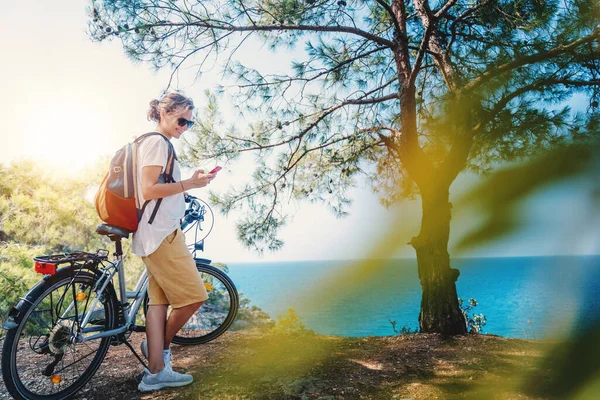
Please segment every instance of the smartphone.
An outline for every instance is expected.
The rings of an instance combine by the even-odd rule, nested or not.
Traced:
[[[214,174],[218,172],[222,169],[220,166],[217,166],[208,173],[210,174]]]

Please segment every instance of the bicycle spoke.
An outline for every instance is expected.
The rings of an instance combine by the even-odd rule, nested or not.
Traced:
[[[38,321],[35,322],[44,323],[44,326],[42,327],[49,329],[47,330],[51,330],[54,324],[50,325],[46,323],[43,322],[43,317],[40,316]],[[43,314],[42,313],[47,311],[48,310],[43,310],[39,312],[39,314]]]
[[[92,349],[87,342],[82,342],[82,344],[86,346],[89,350],[95,351],[97,350],[92,350]]]
[[[52,324],[53,327],[56,323],[53,316],[53,293],[50,293],[50,316]]]
[[[55,375],[56,374],[62,371],[72,365],[88,357],[96,352],[96,350],[94,350],[82,357],[70,364],[69,364],[61,369],[57,371],[55,371]]]

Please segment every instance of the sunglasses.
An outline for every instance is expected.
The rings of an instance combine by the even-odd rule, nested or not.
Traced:
[[[188,129],[192,127],[194,124],[194,122],[181,117],[182,118],[178,118],[177,123],[180,127],[182,127],[186,125]]]

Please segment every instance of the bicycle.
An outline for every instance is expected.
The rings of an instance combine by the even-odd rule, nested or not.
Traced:
[[[127,340],[132,332],[145,332],[145,326],[136,324],[139,308],[143,306],[145,315],[148,307],[147,285],[148,281],[145,267],[133,291],[126,291],[123,250],[121,240],[129,237],[130,231],[106,224],[99,224],[96,230],[98,234],[105,235],[115,243],[114,259],[110,262],[107,250],[98,250],[96,254],[83,252],[36,257],[34,269],[45,275],[11,310],[2,327],[7,330],[3,346],[2,361],[2,374],[8,391],[15,399],[67,399],[79,391],[93,376],[101,364],[110,346],[124,344],[132,351],[142,365],[147,366]],[[202,277],[210,297],[176,335],[172,343],[186,345],[206,343],[222,335],[233,323],[239,307],[239,298],[235,285],[223,271],[210,265],[211,260],[196,257],[196,251],[203,249],[203,240],[191,244],[197,268]],[[196,234],[200,229],[206,210],[197,197],[186,195],[187,209],[181,225],[183,230],[196,224]],[[118,275],[118,288],[113,285],[114,275]]]

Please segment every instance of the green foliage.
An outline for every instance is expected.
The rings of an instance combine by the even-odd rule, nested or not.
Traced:
[[[94,206],[85,198],[89,185],[89,177],[75,178],[54,175],[44,170],[32,161],[24,161],[7,166],[0,166],[2,177],[0,181],[0,239],[33,246],[45,246],[55,252],[67,252],[73,250],[88,250],[94,252],[99,248],[107,246],[101,237],[95,234],[95,227],[99,221]]]
[[[305,329],[305,325],[303,324],[293,308],[289,308],[284,315],[278,314],[275,326],[272,329],[272,333],[285,335],[292,334],[307,332]]]
[[[33,271],[33,257],[47,252],[48,248],[40,246],[33,247],[21,244],[11,243],[4,242],[0,247],[0,321],[4,321],[9,310],[36,282],[43,276]]]
[[[237,230],[238,239],[247,247],[251,247],[260,252],[264,249],[256,244],[260,243],[268,243],[268,249],[272,251],[280,249],[284,243],[284,242],[276,238],[276,229],[285,222],[267,214],[267,218],[263,218],[262,222],[257,223],[253,217],[247,217],[243,220],[239,222]],[[266,206],[262,206],[257,209],[252,211],[264,216],[266,211]]]
[[[230,272],[228,267],[227,264],[219,262],[215,262],[210,264],[212,265],[212,266],[221,270],[226,273]]]
[[[462,312],[467,323],[467,328],[470,333],[483,333],[483,328],[487,322],[485,315],[481,314],[477,314],[471,313],[469,316],[469,311],[470,311],[479,304],[477,302],[474,298],[469,298],[467,305],[464,305],[462,299],[458,298],[460,308]]]
[[[240,330],[244,330],[256,328],[263,330],[269,330],[275,326],[275,321],[273,321],[269,315],[260,308],[256,306],[250,306],[250,299],[242,296],[235,322],[230,329],[235,331]]]
[[[388,319],[388,320],[392,326],[393,332],[399,335],[405,335],[414,334],[418,333],[418,329],[414,329],[406,326],[402,326],[399,331],[396,326],[397,326],[397,322],[394,320]]]

